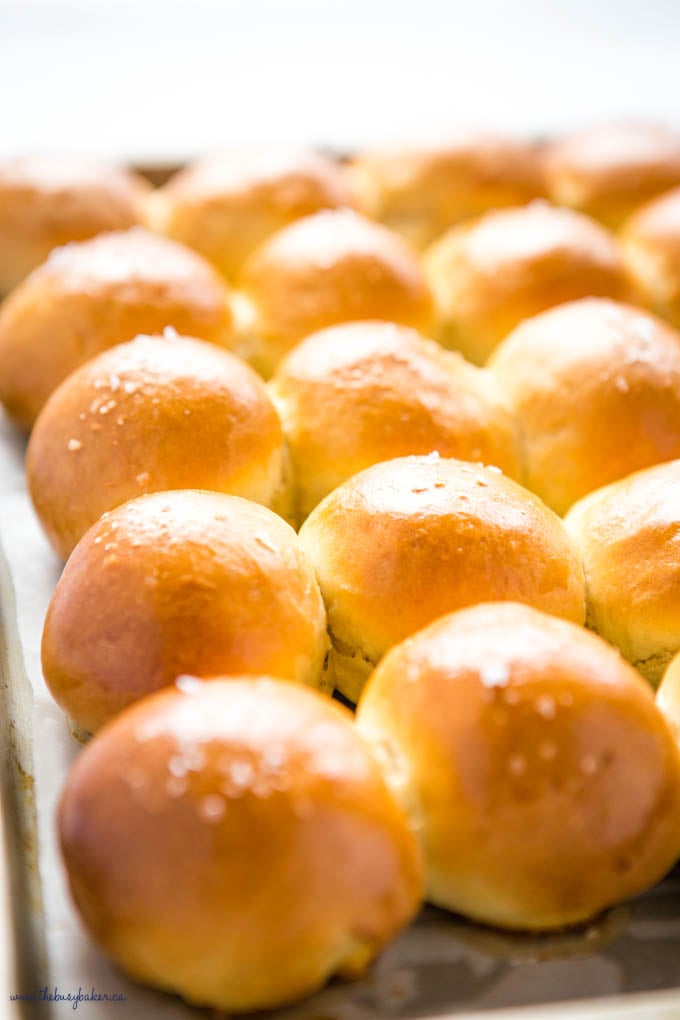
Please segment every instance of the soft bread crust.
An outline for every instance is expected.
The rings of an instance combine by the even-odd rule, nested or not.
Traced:
[[[163,232],[200,252],[230,279],[236,275],[248,257],[267,237],[298,219],[324,209],[351,205],[351,195],[340,166],[336,161],[313,151],[250,148],[219,153],[200,160],[179,171],[167,184],[152,196],[152,214],[154,225]]]
[[[425,252],[424,266],[437,303],[438,324],[436,336],[444,346],[459,350],[474,363],[483,364],[503,338],[523,320],[558,304],[588,296],[602,296],[620,300],[633,300],[634,294],[614,237],[600,225],[579,213],[537,200],[524,207],[496,210],[449,230]]]
[[[145,221],[145,202],[151,187],[144,178],[124,168],[71,157],[48,157],[35,155],[2,161],[0,165],[0,298],[46,260],[51,250],[68,242],[88,239],[102,232],[128,228]]]
[[[631,212],[643,203],[680,183],[680,132],[652,124],[611,124],[588,129],[567,137],[553,144],[547,151],[545,164],[547,184],[551,199],[557,204],[571,206],[616,229]]]
[[[299,520],[303,520],[330,491],[354,474],[378,462],[405,455],[438,452],[443,456],[496,465],[511,477],[518,478],[519,468],[514,422],[489,375],[411,329],[387,323],[367,322],[333,326],[304,340],[282,362],[268,388],[279,411],[292,458]]]
[[[521,436],[525,484],[560,514],[589,492],[647,466],[680,457],[680,335],[657,318],[629,306],[603,299],[585,299],[557,307],[524,322],[500,344],[488,365],[517,417]]]
[[[285,353],[304,337],[325,327],[349,321],[373,319],[396,322],[426,331],[432,318],[432,298],[416,255],[398,235],[350,210],[321,211],[304,218],[276,233],[259,247],[247,261],[237,281],[240,297],[240,350],[265,377],[269,377]]]
[[[647,684],[610,646],[588,631],[525,606],[506,603],[482,605],[445,616],[389,652],[371,678],[358,705],[358,727],[384,765],[385,777],[418,826],[426,862],[429,900],[483,922],[514,929],[540,930],[581,923],[614,903],[637,895],[663,877],[680,854],[680,754]]]
[[[585,572],[588,598],[588,624],[622,652],[654,686],[658,684],[669,661],[680,648],[680,459],[646,469],[596,491],[575,504],[565,519],[565,524],[580,552]]]
[[[522,204],[545,194],[542,151],[537,146],[493,135],[465,134],[438,145],[424,145],[412,148],[397,145],[362,152],[348,164],[348,179],[358,207],[365,215],[383,222],[419,249],[425,248],[447,229],[465,218],[479,215],[489,209]]]
[[[671,660],[664,674],[656,695],[657,704],[667,720],[675,736],[676,740],[680,745],[680,654],[676,654]]]
[[[173,337],[141,337],[106,351],[71,374],[53,393],[37,419],[29,443],[26,462],[29,491],[41,523],[56,550],[65,560],[84,533],[104,512],[146,492],[186,488],[213,490],[252,499],[280,511],[288,510],[287,458],[280,421],[259,376],[238,358],[204,341]]]
[[[183,672],[206,676],[222,673],[267,673],[319,686],[328,643],[324,607],[312,569],[291,527],[269,509],[238,497],[188,490],[146,495],[130,501],[103,516],[85,535],[70,557],[53,594],[45,622],[42,645],[43,674],[56,701],[79,727],[91,733],[130,703],[174,681]]]
[[[70,244],[53,252],[45,263],[20,285],[0,307],[0,399],[13,419],[23,428],[30,428],[49,395],[76,367],[115,344],[130,340],[140,333],[158,333],[170,326],[180,333],[230,346],[232,337],[232,318],[226,286],[216,271],[198,254],[173,241],[152,234],[141,228],[101,235],[89,241]]]
[[[202,683],[184,677],[180,687],[158,693],[123,713],[84,749],[70,772],[59,808],[59,836],[72,894],[86,926],[103,950],[135,979],[183,996],[189,1003],[236,1012],[279,1006],[312,993],[334,974],[357,975],[415,914],[422,894],[421,862],[415,840],[346,710],[326,697],[279,680],[231,677]]]
[[[622,251],[630,272],[636,282],[646,304],[655,312],[673,324],[676,328],[680,328],[680,186],[645,205],[627,220],[621,232]]]
[[[327,610],[332,649],[330,661],[338,688],[355,702],[371,670],[388,649],[444,613],[486,600],[518,600],[582,624],[585,614],[584,580],[578,557],[560,521],[538,498],[495,470],[457,460],[414,456],[375,465],[344,483],[319,504],[300,530],[300,541],[315,568]]]

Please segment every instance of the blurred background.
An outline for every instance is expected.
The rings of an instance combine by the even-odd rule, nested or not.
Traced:
[[[672,123],[680,120],[680,3],[676,0],[466,0],[345,0],[341,3],[319,0],[93,0],[0,0],[0,92],[3,102],[0,154],[63,150],[147,161],[174,160],[228,144],[255,141],[298,141],[349,147],[369,141],[437,136],[453,128],[472,126],[539,134],[614,118],[651,118]]]

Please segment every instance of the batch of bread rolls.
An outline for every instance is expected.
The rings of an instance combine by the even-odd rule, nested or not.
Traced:
[[[437,146],[384,148],[342,160],[313,151],[229,150],[187,166],[157,190],[131,171],[66,159],[16,159],[0,166],[0,399],[17,428],[29,434],[26,463],[29,492],[45,533],[64,565],[45,620],[41,658],[46,682],[83,747],[66,782],[58,814],[60,845],[72,895],[86,930],[131,977],[200,1005],[236,1012],[280,1006],[313,993],[332,977],[358,975],[415,915],[424,900],[488,926],[539,932],[579,924],[659,881],[680,855],[680,332],[680,134],[659,126],[617,124],[538,145],[471,133]]]

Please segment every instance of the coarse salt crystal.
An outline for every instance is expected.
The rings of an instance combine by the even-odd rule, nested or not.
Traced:
[[[509,680],[509,671],[507,666],[502,663],[492,663],[480,669],[480,678],[483,685],[490,688],[505,686]]]

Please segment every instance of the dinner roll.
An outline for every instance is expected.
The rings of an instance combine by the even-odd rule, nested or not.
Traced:
[[[270,235],[298,219],[322,209],[350,205],[351,197],[340,166],[336,161],[313,151],[264,148],[249,148],[219,153],[200,160],[179,171],[167,184],[152,196],[152,218],[155,226],[163,232],[199,251],[229,277],[234,277],[252,251]]]
[[[298,518],[303,520],[323,497],[352,475],[375,463],[403,455],[437,451],[443,456],[495,464],[512,477],[519,475],[514,421],[494,389],[491,376],[409,328],[388,323],[362,322],[330,327],[303,341],[282,361],[269,387],[280,413],[292,457],[296,487]]]
[[[622,300],[631,299],[632,291],[615,240],[604,228],[581,214],[542,202],[534,202],[524,207],[492,211],[477,219],[451,229],[425,253],[425,269],[437,302],[439,319],[437,338],[447,347],[459,350],[474,363],[483,364],[501,340],[524,319],[563,302],[589,296],[605,296]]]
[[[490,603],[447,615],[390,651],[368,682],[358,709],[358,729],[373,746],[389,783],[418,825],[426,863],[428,896],[433,903],[486,923],[513,929],[542,930],[580,923],[615,903],[637,895],[664,876],[680,855],[680,753],[646,683],[605,642],[583,629],[524,605]]]
[[[192,1004],[236,1012],[274,1007],[310,994],[333,975],[357,976],[414,915],[422,892],[421,862],[415,840],[345,708],[316,693],[279,680],[229,677],[204,682],[185,676],[178,685],[149,697],[117,718],[83,750],[68,777],[57,814],[60,840],[72,895],[86,927],[104,951],[135,979],[180,995]]]
[[[640,204],[680,183],[680,132],[655,124],[640,124],[631,123],[597,126],[571,135],[551,145],[546,154],[546,178],[550,196],[557,204],[574,207],[615,229]]]
[[[530,493],[495,469],[431,455],[406,457],[375,465],[345,482],[316,507],[299,532],[300,541],[315,568],[327,610],[332,649],[329,660],[337,688],[355,702],[369,673],[389,648],[446,612],[482,601],[517,600],[582,624],[585,615],[583,574],[578,557],[558,517]]]
[[[672,729],[678,742],[680,742],[680,654],[676,654],[672,659],[664,675],[656,695],[657,705],[663,713]]]
[[[200,256],[181,245],[140,228],[112,233],[55,250],[46,262],[10,295],[0,308],[0,400],[13,419],[23,428],[29,429],[51,392],[75,369],[105,349],[143,333],[157,333],[169,326],[184,334],[227,345],[231,344],[232,322],[227,290],[218,273]]]
[[[0,161],[0,298],[46,259],[53,248],[71,241],[88,239],[102,232],[127,228],[144,221],[144,204],[151,186],[140,176],[123,168],[74,157],[48,157],[37,155]]]
[[[646,304],[654,311],[671,322],[676,328],[680,328],[680,187],[644,206],[627,221],[622,230],[621,238],[623,255]]]
[[[586,576],[589,625],[619,649],[654,686],[658,684],[668,663],[680,646],[680,459],[640,471],[596,491],[575,504],[564,521],[580,552]]]
[[[57,552],[65,559],[88,528],[106,511],[146,492],[185,488],[215,490],[255,500],[283,513],[289,510],[288,461],[280,421],[259,376],[241,360],[211,344],[188,338],[144,336],[106,351],[71,374],[52,395],[36,420],[28,447],[26,465],[30,495],[44,529]]]
[[[240,352],[266,376],[270,375],[285,353],[305,336],[322,328],[342,322],[371,319],[392,321],[426,330],[431,321],[432,305],[430,293],[416,256],[398,235],[350,210],[323,211],[300,220],[273,235],[251,254],[238,279],[239,297]]]
[[[604,299],[585,299],[556,307],[524,322],[498,347],[489,364],[519,420],[525,473],[524,482],[558,513],[564,513],[577,499],[601,486],[654,463],[680,457],[680,335],[659,320],[634,308]]]
[[[220,673],[269,673],[318,686],[327,649],[324,608],[314,574],[291,527],[268,509],[238,497],[192,490],[143,495],[107,513],[84,536],[69,559],[54,592],[45,621],[42,645],[43,673],[54,698],[79,727],[91,733],[128,704],[190,672],[206,677]]]
[[[359,208],[370,217],[381,221],[404,237],[417,248],[424,248],[453,224],[492,208],[521,204],[545,194],[541,150],[534,145],[488,134],[468,133],[452,138],[445,143],[409,147],[396,145],[362,152],[348,165],[348,178]]]

